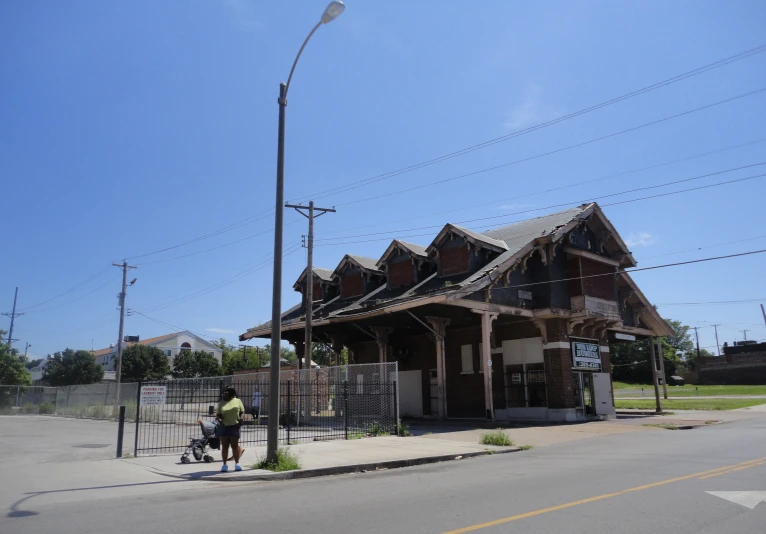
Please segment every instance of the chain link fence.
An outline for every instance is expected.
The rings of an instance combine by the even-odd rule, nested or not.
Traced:
[[[115,399],[117,392],[117,387],[115,383],[99,383],[95,384],[65,386],[57,388],[55,403],[55,415],[69,417],[101,419],[117,419],[119,413],[115,407]],[[117,405],[126,405],[126,420],[130,417],[134,420],[136,411],[136,399],[138,387],[138,383],[123,383],[120,387],[120,393]]]
[[[57,388],[53,387],[35,386],[0,386],[0,415],[33,414],[51,414],[55,413],[56,403]]]
[[[279,423],[279,442],[286,444],[309,441],[352,438],[397,433],[398,427],[397,362],[381,364],[353,365],[306,370],[284,370],[280,372]],[[133,419],[138,415],[135,455],[183,451],[191,437],[199,437],[198,420],[214,421],[217,406],[226,387],[234,387],[245,408],[239,441],[242,446],[266,443],[270,396],[270,373],[251,373],[223,377],[157,381],[141,383],[138,393],[138,406],[133,405]]]

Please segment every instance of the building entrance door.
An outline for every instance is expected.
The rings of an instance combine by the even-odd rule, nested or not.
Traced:
[[[577,371],[573,373],[573,379],[575,387],[575,396],[576,406],[578,413],[586,415],[595,415],[594,391],[593,374],[588,372],[581,372]]]

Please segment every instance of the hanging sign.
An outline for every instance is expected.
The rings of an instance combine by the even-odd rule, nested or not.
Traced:
[[[591,341],[572,341],[571,346],[573,361],[573,368],[580,369],[586,371],[601,372],[601,358],[599,344]]]

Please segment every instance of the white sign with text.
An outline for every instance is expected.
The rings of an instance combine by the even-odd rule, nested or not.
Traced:
[[[140,406],[153,406],[164,405],[166,402],[166,386],[162,386],[142,385],[140,393]]]

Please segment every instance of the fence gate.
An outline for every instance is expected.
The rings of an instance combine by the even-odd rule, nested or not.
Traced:
[[[398,420],[397,363],[353,365],[296,371],[280,372],[279,421],[279,442],[284,445],[299,442],[340,439],[368,435],[392,434],[397,432]],[[270,378],[267,372],[222,377],[141,382],[136,390],[135,413],[127,416],[135,421],[136,429],[134,449],[135,456],[182,452],[192,438],[202,438],[199,421],[214,421],[216,408],[226,388],[233,387],[245,407],[245,413],[241,420],[239,443],[243,446],[265,445],[270,401]]]

